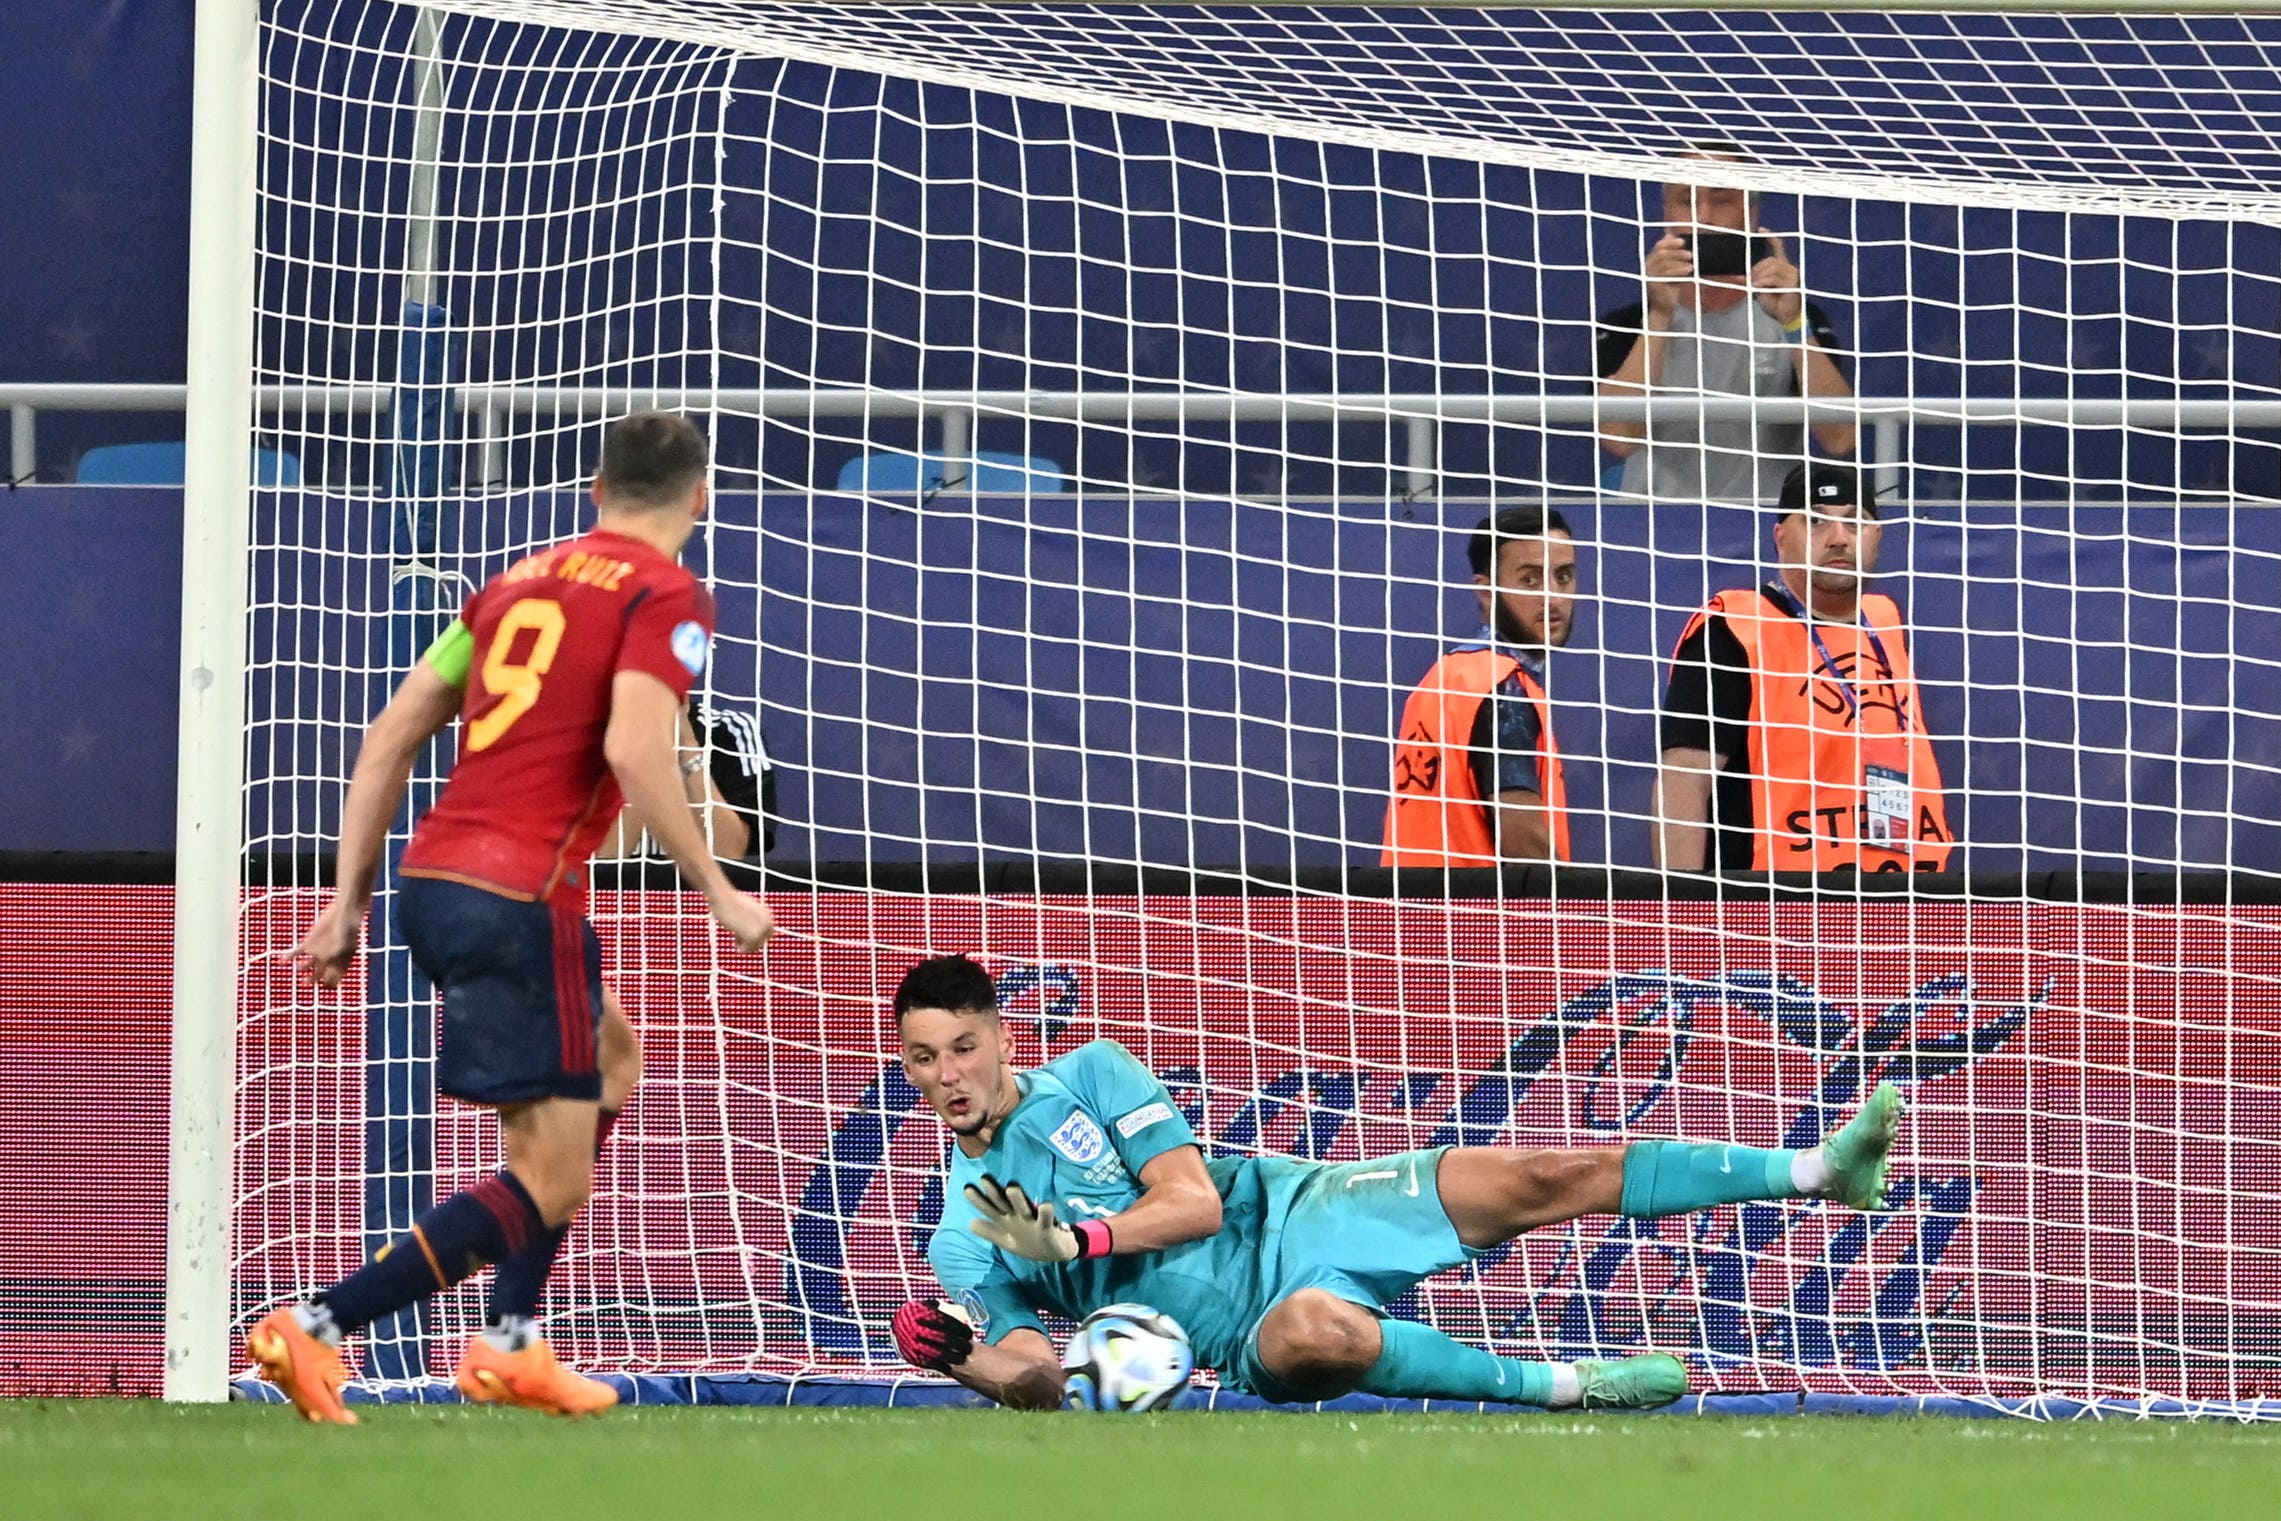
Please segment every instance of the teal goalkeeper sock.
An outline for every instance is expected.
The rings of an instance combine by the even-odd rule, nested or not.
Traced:
[[[1429,1326],[1404,1320],[1381,1320],[1382,1352],[1357,1386],[1365,1392],[1398,1398],[1475,1400],[1544,1405],[1551,1399],[1553,1372],[1551,1365],[1509,1359],[1456,1341]]]
[[[1627,1217],[1649,1218],[1690,1212],[1725,1203],[1797,1197],[1800,1192],[1793,1184],[1794,1151],[1653,1140],[1631,1143],[1624,1155],[1620,1212]]]

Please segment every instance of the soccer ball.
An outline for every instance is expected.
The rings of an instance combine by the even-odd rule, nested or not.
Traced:
[[[1066,1371],[1065,1404],[1074,1410],[1132,1413],[1168,1408],[1188,1386],[1195,1362],[1188,1335],[1173,1318],[1149,1307],[1130,1303],[1109,1305],[1088,1315],[1069,1341],[1062,1360]]]

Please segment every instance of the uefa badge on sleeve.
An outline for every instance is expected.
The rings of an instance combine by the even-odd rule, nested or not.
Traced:
[[[709,650],[709,639],[704,627],[694,620],[682,622],[673,630],[670,643],[673,654],[693,677],[702,674],[706,666]]]

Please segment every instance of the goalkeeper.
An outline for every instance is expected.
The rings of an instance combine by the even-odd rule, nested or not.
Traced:
[[[1571,1150],[1443,1147],[1336,1165],[1275,1156],[1204,1158],[1196,1136],[1159,1082],[1117,1043],[1101,1039],[1031,1071],[1015,1071],[989,975],[968,957],[923,960],[904,977],[894,1000],[905,1072],[954,1134],[942,1220],[928,1250],[937,1277],[957,1302],[912,1301],[896,1313],[893,1332],[903,1356],[1010,1407],[1058,1406],[1064,1375],[1037,1313],[1046,1309],[1073,1320],[1114,1302],[1143,1302],[1176,1318],[1222,1383],[1279,1402],[1320,1401],[1358,1390],[1390,1397],[1506,1402],[1554,1407],[1646,1408],[1686,1393],[1685,1368],[1668,1353],[1559,1364],[1524,1362],[1460,1343],[1423,1324],[1386,1317],[1381,1308],[1430,1275],[1455,1268],[1530,1229],[1597,1212],[1654,1218],[1744,1200],[1820,1197],[1867,1209],[1880,1200],[1902,1101],[1891,1084],[1881,1085],[1851,1122],[1821,1146],[1803,1152],[1663,1141]]]

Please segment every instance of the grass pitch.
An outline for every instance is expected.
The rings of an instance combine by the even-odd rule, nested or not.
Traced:
[[[400,1516],[680,1521],[700,1517],[909,1517],[916,1521],[1267,1518],[1499,1517],[1671,1521],[1984,1517],[1999,1521],[2281,1516],[2281,1428],[2166,1422],[2043,1424],[2005,1420],[1691,1417],[1166,1415],[1133,1419],[982,1411],[628,1409],[579,1425],[514,1412],[447,1407],[366,1409],[358,1430],[309,1428],[277,1406],[168,1407],[152,1401],[0,1401],[0,1515],[16,1521],[93,1518]]]

